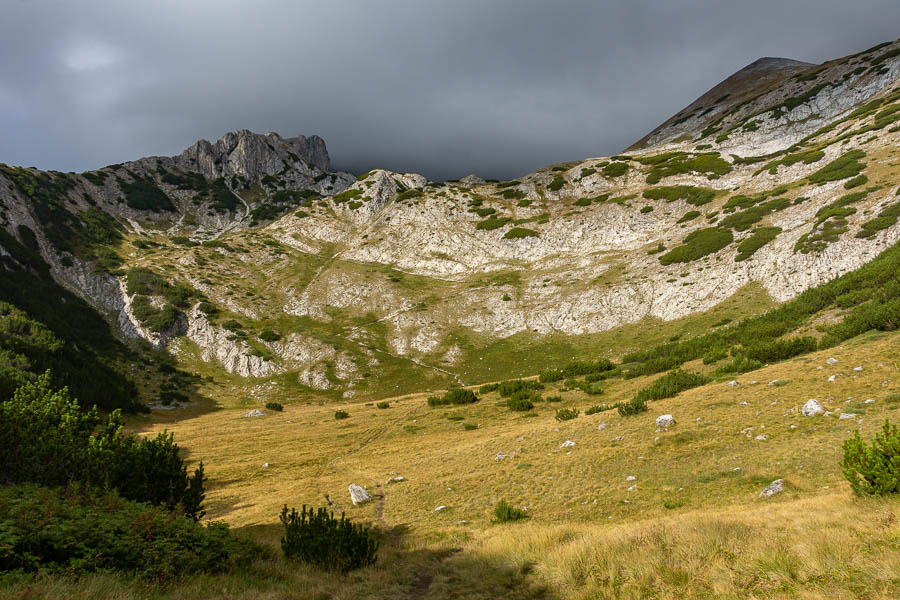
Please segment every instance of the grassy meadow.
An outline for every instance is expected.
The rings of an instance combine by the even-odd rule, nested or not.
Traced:
[[[869,438],[886,419],[900,420],[900,334],[870,333],[825,352],[813,353],[736,377],[739,386],[720,380],[650,404],[650,412],[623,418],[612,410],[585,416],[587,407],[629,398],[660,375],[607,381],[603,395],[589,396],[580,391],[559,391],[565,382],[547,384],[542,396],[561,395],[562,402],[539,402],[531,412],[511,412],[496,392],[481,395],[478,404],[430,408],[423,393],[391,398],[387,409],[366,402],[341,404],[351,417],[336,421],[334,404],[299,402],[258,418],[247,418],[248,401],[211,402],[160,414],[133,426],[148,432],[171,430],[192,461],[204,460],[208,472],[207,518],[226,521],[240,533],[272,546],[273,552],[242,572],[157,584],[98,574],[74,581],[59,576],[3,586],[3,598],[502,598],[895,598],[900,596],[900,529],[896,499],[856,499],[840,472],[841,444],[857,427]],[[325,574],[280,558],[278,512],[284,504],[326,506],[379,529],[383,541],[377,564],[345,576]],[[527,522],[494,524],[492,510],[501,499],[528,510]],[[351,482],[369,487],[374,501],[354,508],[346,489]],[[798,410],[809,398],[817,398],[833,415],[805,418]],[[784,478],[786,491],[765,500],[756,496],[770,481]],[[581,416],[559,423],[554,417],[558,407],[579,407]],[[655,416],[672,413],[678,424],[666,431],[656,431]],[[696,360],[687,370],[711,370]],[[397,474],[406,481],[387,484]],[[839,420],[839,412],[857,416]]]

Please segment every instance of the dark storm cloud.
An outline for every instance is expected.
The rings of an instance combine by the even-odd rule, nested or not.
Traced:
[[[484,0],[256,1],[198,0],[0,0],[0,162],[78,171],[151,154],[176,154],[198,138],[217,139],[223,132],[243,128],[291,135],[316,133],[325,138],[336,167],[359,172],[378,166],[422,173],[432,178],[457,177],[471,172],[505,179],[552,162],[614,153],[629,145],[722,79],[761,56],[780,56],[820,63],[897,37],[900,5],[896,0],[792,0],[720,1],[662,0],[578,1]]]

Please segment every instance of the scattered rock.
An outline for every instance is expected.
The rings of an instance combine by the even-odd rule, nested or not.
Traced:
[[[626,477],[626,482],[635,481],[637,477],[630,475]]]
[[[263,463],[262,467],[264,468],[268,468],[270,466],[268,462],[264,462],[266,463]]]
[[[748,404],[748,402],[746,401],[742,401],[738,404],[742,406],[747,406]]]
[[[870,398],[866,400],[865,399],[864,404],[870,404],[875,402],[875,400],[874,398]]]
[[[728,382],[728,386],[731,387],[736,387],[740,385],[738,381],[734,380]]]
[[[783,479],[776,479],[760,492],[758,496],[760,498],[765,498],[780,493],[784,491],[784,483]]]
[[[577,446],[575,442],[570,440],[566,440],[560,447],[561,449],[564,448],[572,447]]]
[[[671,414],[665,414],[657,417],[656,422],[657,427],[665,428],[669,427],[674,426],[676,422],[674,418]]]
[[[449,508],[450,507],[443,505],[439,505],[441,506],[436,507],[433,512],[438,513],[439,513]]]
[[[826,364],[831,365],[837,364],[839,361],[836,359],[832,357],[831,357],[826,360]]]
[[[499,453],[495,456],[494,461],[496,462],[505,459],[512,459],[513,457],[512,455],[502,454],[504,453]]]
[[[627,491],[634,491],[636,489],[636,485],[633,485],[629,487],[628,486]]]
[[[262,417],[266,415],[267,414],[263,411],[258,409],[254,409],[243,415],[245,417]]]
[[[597,427],[598,430],[603,430],[607,428],[607,423],[604,422],[604,423],[599,424]]]
[[[804,405],[801,410],[802,415],[808,417],[814,416],[820,414],[824,414],[825,410],[823,406],[815,399],[809,399]]]
[[[405,477],[401,476],[395,476],[389,478],[386,483],[389,484],[397,483],[405,481]]]
[[[754,439],[758,441],[765,441],[768,439],[768,435],[764,434],[759,434],[761,435],[757,435]]]
[[[836,379],[836,375],[832,375],[828,377],[828,382],[834,382]]]
[[[858,366],[853,369],[853,370],[857,372],[859,372],[863,371],[863,367],[862,366]]]
[[[355,505],[363,504],[371,500],[372,498],[371,494],[365,489],[363,487],[356,484],[350,484],[348,487],[352,503]]]
[[[840,413],[838,417],[840,421],[841,420],[853,419],[857,417],[857,415],[856,414],[848,413]]]
[[[624,436],[616,436],[614,439],[614,441],[622,441],[624,440]]]

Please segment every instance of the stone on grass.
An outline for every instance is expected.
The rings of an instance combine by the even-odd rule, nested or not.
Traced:
[[[728,386],[731,387],[736,387],[740,385],[738,381],[734,380],[728,382]]]
[[[570,440],[566,440],[560,447],[561,449],[564,448],[572,447],[577,446],[575,442]]]
[[[840,413],[838,417],[840,421],[841,420],[853,419],[857,417],[857,415],[856,414],[848,413]]]
[[[657,427],[665,428],[669,427],[674,426],[676,422],[674,418],[671,414],[665,414],[657,417],[656,422]]]
[[[760,492],[758,496],[760,498],[764,498],[769,497],[784,491],[784,483],[783,479],[776,479]]]
[[[372,498],[371,494],[365,489],[363,487],[356,484],[350,484],[348,487],[352,503],[355,505],[363,504],[371,500]]]
[[[444,505],[440,505],[434,509],[434,512],[437,513],[441,512],[449,508],[449,507]]]
[[[604,423],[599,424],[597,427],[598,430],[602,430],[606,429],[607,425],[608,424],[604,422]]]
[[[397,483],[405,481],[405,477],[401,476],[395,476],[389,478],[386,483],[389,484]]]
[[[828,377],[828,382],[834,382],[836,379],[836,375],[832,375]]]
[[[502,454],[504,453],[499,453],[495,456],[494,461],[496,462],[505,459],[512,459],[513,457],[512,455]]]
[[[631,475],[630,475],[626,477],[626,481],[628,482],[637,480],[636,479],[636,477]]]
[[[826,360],[826,364],[831,365],[837,364],[839,361],[836,359],[832,357]]]
[[[243,417],[261,417],[266,415],[267,414],[263,411],[258,409],[254,409],[243,415],[245,416]]]
[[[870,404],[875,402],[875,400],[874,398],[870,398],[866,400],[865,399],[864,404]]]
[[[801,410],[802,415],[808,417],[823,414],[825,411],[824,407],[815,399],[809,399],[804,405]]]
[[[853,369],[853,370],[857,372],[859,372],[863,371],[863,367],[862,366],[858,366]]]
[[[764,434],[759,434],[761,435],[757,435],[754,439],[758,441],[765,441],[768,439],[768,435]]]

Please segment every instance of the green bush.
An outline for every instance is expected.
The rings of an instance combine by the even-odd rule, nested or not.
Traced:
[[[265,404],[265,408],[274,411],[278,412],[282,412],[283,410],[283,406],[281,403],[275,402],[268,402]]]
[[[507,217],[501,217],[491,216],[475,225],[477,230],[484,230],[488,231],[497,229],[502,227],[509,223],[511,219]]]
[[[695,206],[701,206],[710,203],[715,197],[716,193],[713,189],[698,187],[687,185],[679,185],[675,186],[664,186],[646,189],[643,193],[644,198],[656,200],[665,200],[668,202],[672,202],[676,200],[684,200],[688,203]]]
[[[556,174],[548,186],[551,191],[557,191],[561,189],[565,185],[566,181],[561,174]]]
[[[350,416],[349,412],[340,409],[336,411],[335,410],[334,417],[336,420],[340,420],[345,419],[350,417]]]
[[[844,188],[848,190],[863,185],[868,182],[868,178],[865,174],[861,174],[857,176],[850,179],[844,183]]]
[[[511,522],[526,519],[528,518],[527,513],[523,510],[514,507],[502,499],[497,505],[494,510],[495,522],[500,523]]]
[[[642,214],[646,214],[653,211],[654,207],[650,205],[645,205],[647,206],[642,207],[639,212]]]
[[[861,437],[858,430],[843,445],[842,472],[856,495],[884,495],[900,493],[900,432],[897,427],[886,420],[881,433],[876,435],[870,446]]]
[[[865,164],[858,161],[866,156],[865,152],[857,149],[848,152],[831,162],[821,169],[809,175],[808,179],[811,183],[821,185],[830,181],[835,181],[856,176],[865,169]]]
[[[174,514],[166,509],[124,499],[113,491],[104,493],[75,485],[57,488],[43,488],[32,484],[0,486],[0,572],[17,571],[77,575],[91,572],[120,571],[158,582],[189,574],[220,572],[244,564],[265,553],[264,548],[234,537],[224,523],[214,523],[204,526],[187,517]]]
[[[479,427],[475,424],[469,423],[463,423],[463,429],[466,431],[471,431],[479,429],[477,428]]]
[[[517,239],[531,237],[538,237],[539,233],[533,230],[521,227],[513,227],[504,234],[503,239]]]
[[[647,401],[658,400],[677,396],[682,391],[710,383],[711,379],[699,373],[692,373],[686,372],[680,369],[676,369],[653,382],[652,384],[639,390],[635,398],[636,400]]]
[[[694,230],[684,239],[684,243],[659,257],[660,263],[664,265],[679,263],[690,262],[719,251],[729,245],[734,239],[731,230],[714,227]]]
[[[281,339],[281,335],[268,328],[264,328],[258,336],[260,340],[268,342],[273,342],[277,341]]]
[[[336,518],[324,508],[314,510],[303,505],[300,513],[284,505],[279,518],[284,528],[284,535],[281,540],[282,549],[286,558],[314,565],[323,569],[344,573],[376,563],[379,542],[369,528],[353,523],[342,513],[340,519]]]
[[[601,173],[605,178],[615,178],[624,175],[629,169],[629,165],[624,162],[612,162],[602,168]]]
[[[498,383],[496,389],[502,397],[509,397],[515,393],[523,390],[532,391],[538,391],[544,389],[544,385],[538,381],[528,380],[509,380]]]
[[[561,408],[556,411],[555,419],[560,422],[577,418],[581,412],[576,408]]]
[[[625,403],[619,403],[617,407],[618,412],[622,417],[636,415],[649,410],[647,403],[643,400],[636,397]]]
[[[76,481],[104,489],[113,489],[129,500],[164,505],[170,509],[178,508],[188,516],[197,519],[203,516],[204,484],[205,480],[202,462],[190,477],[172,435],[164,432],[151,439],[123,432],[123,417],[117,409],[102,420],[96,408],[83,412],[66,388],[52,390],[48,373],[31,382],[27,382],[15,390],[12,398],[0,404],[0,446],[4,451],[4,461],[0,462],[0,481],[10,484],[31,482],[47,486],[61,486]]]
[[[676,224],[679,224],[688,222],[699,217],[701,215],[700,211],[692,210],[685,213],[681,218],[676,221]]]
[[[561,396],[557,395],[552,395],[554,396],[547,396],[545,399],[546,402],[551,403],[555,403],[562,402],[563,398]]]
[[[749,259],[758,250],[773,240],[783,231],[780,227],[759,227],[751,235],[740,243],[737,248],[738,252],[735,259],[736,263]]]
[[[539,372],[539,376],[538,378],[541,383],[550,383],[562,380],[565,377],[562,371],[557,369],[550,369],[548,370],[544,370]]]
[[[385,401],[381,401],[376,404],[376,408],[381,409],[386,409],[390,408],[390,406],[389,402]]]
[[[462,388],[449,389],[443,396],[434,396],[427,398],[428,405],[433,407],[447,405],[460,405],[471,404],[477,402],[478,398],[473,391]]]
[[[615,407],[605,404],[597,405],[592,406],[585,410],[585,415],[587,416],[610,410]]]
[[[521,412],[532,410],[534,406],[533,400],[541,398],[539,395],[523,390],[510,396],[506,402],[507,408],[512,411]]]
[[[658,183],[662,178],[679,174],[696,173],[706,174],[710,177],[720,176],[731,172],[732,166],[715,152],[692,155],[685,152],[670,152],[652,156],[635,158],[640,164],[652,166],[646,180],[651,185]]]
[[[483,395],[496,391],[497,391],[500,385],[499,383],[491,383],[482,385],[479,389],[479,393]]]

